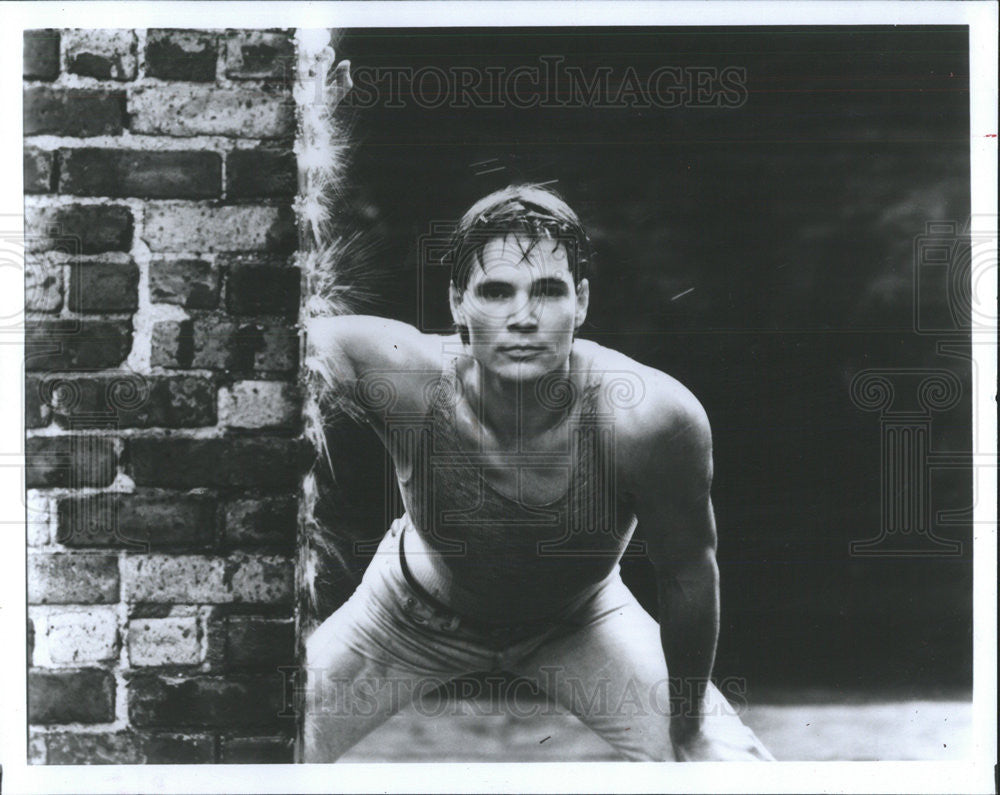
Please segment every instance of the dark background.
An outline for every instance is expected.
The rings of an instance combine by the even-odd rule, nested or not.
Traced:
[[[702,400],[713,423],[723,612],[717,675],[748,676],[753,685],[801,685],[882,691],[964,686],[971,684],[971,526],[940,526],[939,536],[964,541],[962,556],[851,556],[849,542],[877,537],[880,526],[880,423],[878,413],[862,411],[850,400],[850,379],[863,368],[945,368],[960,376],[964,392],[959,407],[933,415],[931,447],[938,452],[971,450],[969,362],[935,349],[943,338],[968,351],[968,320],[938,334],[916,333],[915,301],[923,318],[955,305],[941,283],[915,291],[914,242],[932,220],[964,223],[969,214],[968,37],[966,27],[809,28],[752,29],[453,29],[345,31],[336,48],[355,67],[539,66],[539,55],[560,55],[589,74],[601,64],[613,67],[612,86],[630,65],[642,77],[658,66],[744,66],[748,96],[740,108],[426,108],[405,92],[337,111],[353,138],[351,161],[338,198],[342,231],[356,237],[347,262],[370,297],[363,310],[442,330],[447,329],[446,272],[425,260],[420,244],[436,222],[453,221],[478,197],[514,181],[552,181],[587,225],[598,253],[590,317],[582,334],[676,376]],[[329,564],[320,581],[328,610],[352,591],[366,558],[352,553],[352,540],[381,536],[387,526],[385,456],[375,437],[364,429],[341,424],[330,436],[338,481],[320,510],[348,565]],[[961,469],[933,474],[932,510],[971,507],[971,472]],[[623,573],[648,608],[655,602],[650,568],[643,559],[625,559]]]

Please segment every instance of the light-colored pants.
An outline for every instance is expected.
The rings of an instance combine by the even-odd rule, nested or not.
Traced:
[[[559,616],[545,627],[472,628],[453,614],[424,600],[407,582],[400,563],[399,544],[405,522],[397,521],[386,535],[355,593],[307,640],[304,762],[328,762],[336,759],[404,706],[462,674],[503,671],[525,678],[569,710],[629,760],[674,760],[669,734],[669,689],[658,625],[622,582],[618,568],[575,601]],[[772,758],[714,684],[706,696],[705,732],[729,750],[732,759],[755,760]]]

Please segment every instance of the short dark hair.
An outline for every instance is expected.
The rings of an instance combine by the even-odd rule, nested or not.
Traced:
[[[590,240],[577,215],[556,192],[546,187],[532,184],[514,184],[489,194],[478,201],[462,216],[451,238],[444,261],[451,265],[451,283],[462,292],[467,287],[474,265],[482,266],[482,251],[490,240],[511,235],[522,235],[532,243],[523,254],[527,255],[532,247],[543,240],[551,240],[564,246],[576,285],[587,276],[592,256]]]

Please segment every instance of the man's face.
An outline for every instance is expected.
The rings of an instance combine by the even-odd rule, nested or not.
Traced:
[[[533,241],[521,235],[491,239],[482,250],[482,268],[474,265],[466,288],[460,295],[452,286],[451,303],[455,322],[467,328],[473,354],[486,370],[504,379],[527,380],[538,378],[562,367],[568,359],[575,330],[585,320],[590,288],[585,279],[576,287],[565,247],[556,241],[547,240]]]

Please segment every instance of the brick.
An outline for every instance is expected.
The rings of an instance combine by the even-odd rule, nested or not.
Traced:
[[[75,148],[60,150],[60,192],[75,195],[154,198],[211,198],[220,196],[222,161],[218,153],[194,151],[142,151],[89,148]]]
[[[202,369],[241,371],[270,371],[278,373],[287,373],[296,370],[298,359],[298,333],[295,329],[267,323],[237,323],[217,317],[205,317],[187,321],[165,321],[153,324],[151,364],[175,369],[192,367]]]
[[[212,309],[218,306],[220,284],[218,271],[211,263],[197,259],[181,259],[177,260],[155,260],[150,263],[149,276],[151,302],[173,304],[192,309]]]
[[[132,343],[131,320],[121,321],[77,320],[68,319],[30,320],[25,323],[25,366],[30,371],[44,371],[86,369],[105,369],[120,366],[128,356]]]
[[[203,205],[151,205],[147,210],[144,231],[144,239],[152,251],[206,252],[248,250],[291,251],[296,245],[296,233],[291,208],[254,205],[207,206]]]
[[[220,762],[224,764],[290,764],[294,762],[294,742],[290,737],[271,736],[269,737],[226,737],[222,739]]]
[[[53,415],[60,426],[77,429],[92,428],[200,427],[214,425],[216,421],[216,387],[209,379],[192,376],[149,376],[127,371],[116,373],[89,375],[63,373],[31,378],[47,416]]]
[[[47,764],[47,754],[45,740],[47,732],[29,731],[27,754],[29,765],[42,765]]]
[[[175,617],[139,619],[129,622],[128,643],[128,652],[130,661],[133,666],[142,667],[175,665],[195,665],[201,662],[202,655],[200,631],[197,616],[179,616]]]
[[[25,217],[26,247],[32,251],[58,251],[70,254],[94,254],[113,251],[127,251],[131,248],[134,230],[134,224],[131,212],[127,207],[114,205],[74,205],[27,207]]]
[[[25,476],[27,488],[77,488],[85,486],[106,487],[114,480],[117,460],[112,438],[78,435],[57,436],[37,436],[26,439],[25,452],[26,467]]]
[[[119,584],[118,558],[114,556],[82,553],[62,554],[42,554],[30,553],[28,557],[28,569],[27,576],[29,604],[105,604],[118,602]]]
[[[57,30],[24,30],[23,37],[23,79],[47,80],[52,81],[60,74],[60,35]]]
[[[136,736],[130,732],[54,732],[46,735],[47,755],[48,764],[61,765],[94,764],[139,764],[145,761]]]
[[[57,264],[43,261],[30,257],[25,260],[25,308],[29,311],[51,313],[60,311],[63,301],[63,282],[62,267]]]
[[[62,497],[57,504],[57,542],[69,547],[180,548],[207,548],[213,544],[215,536],[216,500],[210,496],[198,494],[115,494]]]
[[[76,312],[132,312],[138,308],[138,294],[139,272],[138,267],[133,263],[124,264],[112,263],[73,263],[70,269],[69,309]]]
[[[298,439],[241,437],[202,439],[132,437],[126,440],[127,471],[137,485],[160,486],[170,488],[217,487],[263,487],[273,489],[290,489],[297,486],[307,460],[307,445]]]
[[[133,90],[130,97],[131,129],[133,133],[179,136],[216,135],[249,138],[292,137],[295,132],[294,103],[290,94],[248,89],[228,89],[212,87],[163,85],[138,87]]]
[[[298,311],[300,292],[300,272],[298,268],[247,265],[232,269],[228,276],[226,288],[226,308],[230,313],[261,315],[271,314],[295,317]]]
[[[136,39],[135,34],[129,30],[118,30],[100,29],[98,30],[68,30],[63,33],[67,67],[70,73],[102,79],[122,81],[134,80],[137,70]]]
[[[229,502],[225,508],[224,542],[230,546],[271,546],[290,551],[294,545],[297,527],[297,500],[291,496],[260,499],[242,499]]]
[[[226,663],[231,667],[270,669],[275,670],[280,666],[295,665],[295,641],[294,622],[290,620],[277,620],[251,616],[228,616],[225,623]]]
[[[53,513],[53,504],[47,494],[29,488],[26,492],[26,535],[27,545],[31,547],[37,547],[46,545],[50,542]]]
[[[284,684],[281,675],[234,675],[223,678],[215,676],[195,676],[183,678],[149,674],[134,674],[129,681],[129,716],[131,724],[138,727],[169,727],[246,728],[255,727],[277,729],[291,724],[295,719],[277,717],[282,709]]]
[[[290,83],[294,74],[294,48],[288,34],[262,31],[239,31],[229,33],[226,51],[226,76],[236,80],[259,79],[283,80]]]
[[[295,154],[286,150],[252,149],[254,150],[238,150],[228,153],[226,164],[226,194],[228,198],[285,197],[295,196],[297,189],[297,171]]]
[[[119,636],[116,607],[97,607],[84,611],[75,610],[49,613],[39,625],[39,639],[36,646],[35,664],[71,664],[76,665],[110,660],[117,657]]]
[[[165,80],[174,80],[200,82],[213,82],[216,76],[217,44],[215,35],[207,32],[165,29],[151,29],[147,32],[146,55],[146,75]]]
[[[230,427],[247,428],[293,428],[299,423],[301,415],[301,403],[297,386],[284,381],[236,381],[231,388],[222,388],[219,393],[219,412],[220,424]]]
[[[124,600],[130,602],[166,602],[174,604],[190,604],[226,602],[232,599],[225,580],[225,563],[224,559],[193,555],[129,555],[122,559],[122,588]]]
[[[23,174],[24,192],[29,194],[48,193],[53,191],[54,161],[55,152],[26,147],[23,153]]]
[[[109,671],[97,669],[83,669],[78,671],[50,671],[30,670],[28,674],[28,720],[34,724],[100,723],[114,720],[115,681]]]
[[[139,736],[145,762],[149,764],[203,764],[215,762],[215,738],[211,735],[197,735],[157,733]]]
[[[124,129],[125,115],[125,94],[117,91],[37,87],[24,89],[24,135],[36,135],[47,134],[80,137],[120,135]]]
[[[244,558],[227,560],[227,580],[231,586],[233,601],[257,604],[274,604],[291,605],[294,589],[294,568],[289,558],[248,556]]]
[[[214,738],[207,735],[190,735],[159,733],[147,734],[128,731],[112,732],[52,732],[45,735],[48,764],[61,765],[102,764],[135,764],[210,763],[214,761]]]

